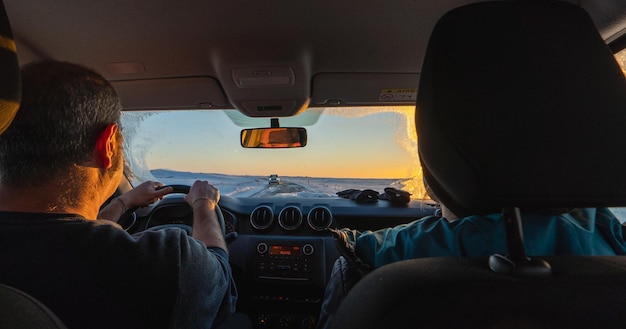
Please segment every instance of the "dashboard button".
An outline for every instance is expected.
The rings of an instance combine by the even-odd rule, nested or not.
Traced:
[[[262,243],[257,244],[257,245],[256,249],[259,254],[265,254],[268,250],[269,249],[267,244],[262,242]]]
[[[314,253],[314,249],[312,245],[308,244],[307,244],[303,246],[302,251],[304,255],[309,256],[313,254]]]

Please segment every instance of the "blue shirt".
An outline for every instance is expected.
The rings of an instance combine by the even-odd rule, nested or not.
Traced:
[[[406,224],[376,231],[356,232],[355,251],[358,257],[375,268],[400,260],[424,257],[451,256],[483,257],[496,253],[506,253],[506,237],[504,224],[499,213],[483,216],[472,216],[450,221],[442,217],[431,216]],[[528,256],[564,254],[579,255],[626,255],[626,243],[623,235],[622,226],[610,210],[606,208],[577,209],[565,214],[551,216],[522,214],[522,221],[525,249]]]

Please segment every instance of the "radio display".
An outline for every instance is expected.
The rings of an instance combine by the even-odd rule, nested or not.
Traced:
[[[301,247],[299,246],[286,246],[272,245],[274,246],[270,246],[269,254],[272,255],[276,255],[295,256],[300,256],[301,252]]]

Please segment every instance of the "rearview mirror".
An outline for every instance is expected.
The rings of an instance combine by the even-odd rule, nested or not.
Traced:
[[[281,128],[261,128],[245,129],[241,131],[241,146],[245,148],[287,148],[304,147],[307,143],[307,132],[305,128],[293,127]]]

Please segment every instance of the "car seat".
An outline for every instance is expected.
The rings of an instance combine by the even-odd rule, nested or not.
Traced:
[[[0,283],[0,328],[7,329],[65,329],[66,327],[47,307],[33,297],[15,288]]]
[[[13,119],[19,107],[21,91],[20,73],[15,44],[6,12],[3,2],[0,0],[0,133],[4,132]],[[0,328],[7,329],[27,329],[31,328],[46,329],[60,329],[65,327],[61,321],[44,305],[31,296],[19,290],[0,283]]]
[[[507,226],[508,254],[479,259],[463,258],[431,258],[407,260],[384,266],[365,276],[348,294],[331,322],[331,328],[622,328],[626,322],[626,313],[620,310],[626,291],[626,256],[547,256],[533,259],[525,256],[520,210],[546,212],[583,207],[626,206],[626,82],[621,70],[588,14],[577,5],[556,1],[494,1],[477,3],[457,8],[443,15],[432,32],[420,77],[416,113],[419,153],[425,177],[435,195],[458,216],[502,212]]]

